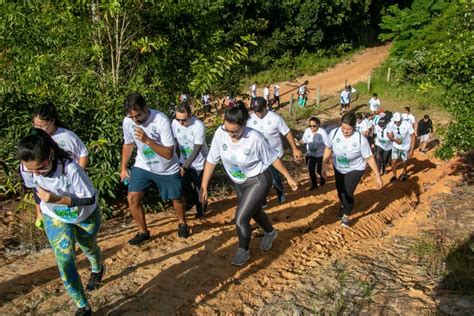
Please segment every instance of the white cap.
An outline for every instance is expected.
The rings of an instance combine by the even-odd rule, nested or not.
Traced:
[[[401,119],[401,114],[398,112],[396,112],[393,114],[392,121],[397,122],[399,122]]]

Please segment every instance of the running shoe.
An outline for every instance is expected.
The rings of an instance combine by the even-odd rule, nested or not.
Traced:
[[[337,217],[338,220],[341,220],[342,219],[344,215],[343,211],[343,207],[341,206],[340,205],[339,211]]]
[[[139,245],[144,242],[150,239],[150,235],[149,231],[145,232],[140,232],[138,233],[130,240],[127,242],[131,245]]]
[[[400,180],[404,182],[407,181],[408,177],[408,175],[406,174],[402,174],[400,178]]]
[[[188,225],[185,223],[183,224],[179,224],[178,227],[178,237],[182,238],[186,238],[189,237],[190,234]]]
[[[284,192],[282,191],[277,191],[277,195],[279,203],[282,204],[286,202],[286,197]]]
[[[249,260],[250,256],[249,250],[245,250],[242,248],[238,248],[237,252],[232,261],[230,263],[236,266],[241,266],[243,265]]]
[[[82,307],[76,310],[75,315],[78,316],[87,316],[92,315],[92,311],[90,306],[88,305],[84,307]]]
[[[103,264],[101,264],[101,268],[102,267],[100,272],[91,272],[91,274],[86,287],[86,290],[91,291],[98,289],[101,285],[102,284],[102,280],[105,270],[105,265]]]
[[[322,178],[321,176],[320,181],[320,185],[322,186],[326,183],[325,178]]]
[[[348,228],[350,227],[350,221],[349,216],[345,215],[343,215],[341,221],[341,226]]]
[[[267,251],[271,249],[273,241],[274,241],[278,234],[278,231],[275,229],[273,229],[273,231],[269,233],[265,232],[260,244],[260,248],[264,251]]]
[[[397,180],[398,179],[394,176],[393,175],[390,179],[390,182],[396,182]]]
[[[318,187],[317,183],[316,185],[312,184],[308,190],[311,191],[312,191],[318,188]]]

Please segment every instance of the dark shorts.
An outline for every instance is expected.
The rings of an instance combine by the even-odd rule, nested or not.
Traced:
[[[175,174],[169,175],[160,175],[144,170],[140,168],[134,167],[131,172],[130,177],[128,189],[129,192],[145,192],[148,187],[154,183],[157,185],[158,189],[163,200],[172,200],[179,199],[182,195],[182,179],[179,172]]]

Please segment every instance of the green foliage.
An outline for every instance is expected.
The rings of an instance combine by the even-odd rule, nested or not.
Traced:
[[[401,10],[394,6],[390,7],[389,11],[390,15],[383,18],[381,27],[388,32],[381,35],[381,39],[395,39],[390,62],[387,64],[394,69],[394,82],[400,85],[413,84],[417,85],[421,91],[427,92],[438,89],[444,107],[452,113],[455,119],[446,132],[445,141],[437,153],[440,158],[447,159],[457,152],[470,151],[474,146],[474,126],[471,118],[473,108],[471,100],[474,95],[474,46],[472,40],[474,35],[473,26],[473,7],[467,3],[436,0],[414,0],[412,7]]]

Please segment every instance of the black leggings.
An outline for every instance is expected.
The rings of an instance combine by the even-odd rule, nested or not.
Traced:
[[[187,169],[183,179],[182,185],[183,193],[187,205],[190,206],[196,205],[196,209],[199,213],[202,209],[202,205],[199,201],[198,195],[198,191],[201,186],[202,176],[203,170],[196,170],[192,168]]]
[[[306,162],[311,180],[313,186],[318,186],[317,183],[316,171],[319,176],[320,176],[320,181],[324,181],[324,179],[322,175],[322,163],[323,157],[320,157],[306,156]]]
[[[263,211],[262,206],[272,186],[272,176],[271,172],[268,168],[264,173],[247,179],[244,183],[239,184],[235,183],[234,187],[237,193],[238,203],[235,217],[235,221],[237,228],[237,232],[239,239],[239,247],[248,250],[249,248],[251,237],[251,231],[250,220],[253,218],[258,225],[262,227],[264,231],[268,233],[273,231],[273,227],[266,213]]]
[[[389,160],[391,155],[391,150],[385,150],[378,146],[376,146],[376,161],[378,169],[382,171],[382,173],[385,173],[385,169],[388,164],[389,164]]]
[[[354,205],[354,193],[357,186],[365,171],[366,170],[357,170],[351,171],[346,174],[342,174],[335,169],[335,180],[338,196],[340,200],[342,209],[342,213],[348,215],[352,212]]]

